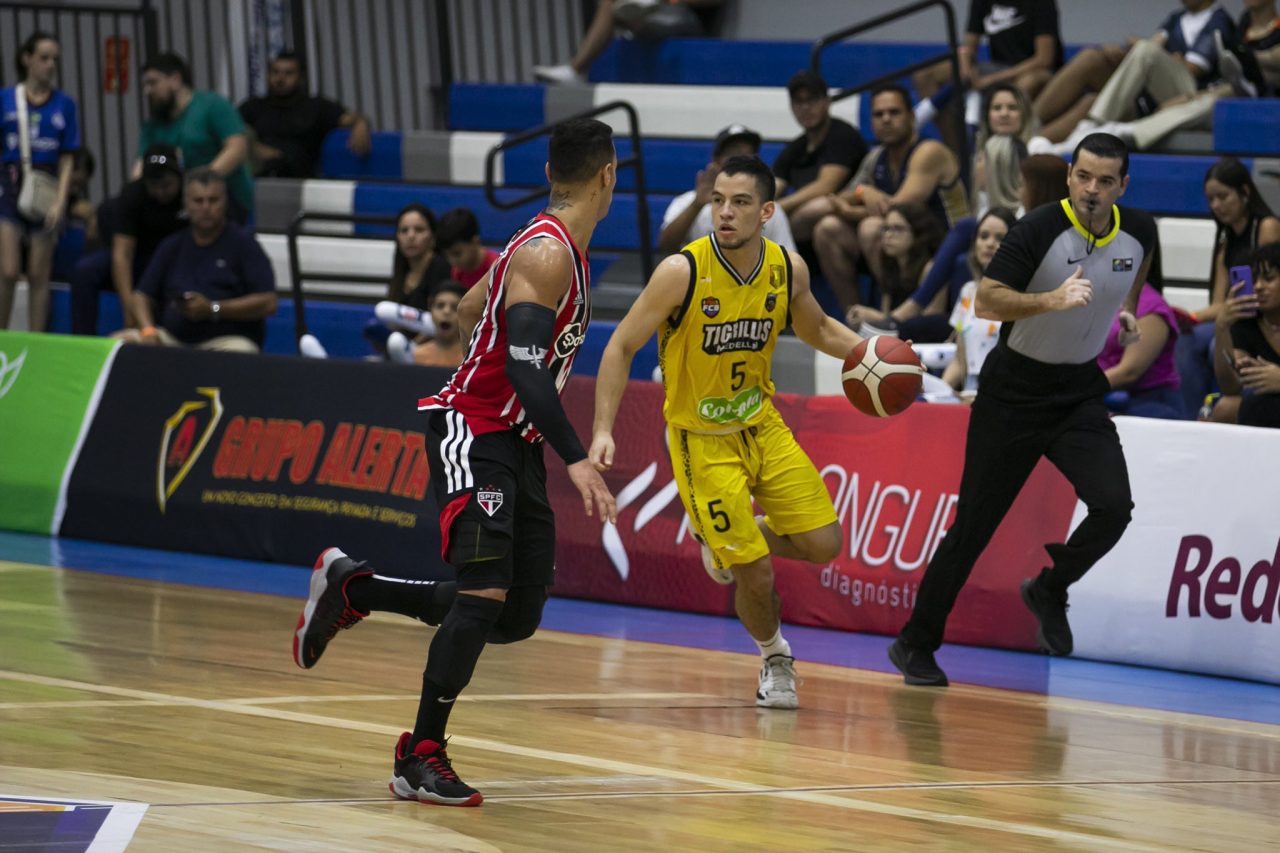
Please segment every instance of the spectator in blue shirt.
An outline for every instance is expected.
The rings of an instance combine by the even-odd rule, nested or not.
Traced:
[[[213,351],[260,352],[265,335],[265,318],[275,313],[277,305],[274,275],[269,259],[249,231],[229,221],[226,180],[207,166],[187,172],[183,199],[191,226],[165,239],[158,247],[133,296],[133,313],[140,327],[116,333],[123,340],[148,344],[185,345]],[[157,306],[162,313],[159,327],[155,322]]]
[[[37,332],[46,329],[49,301],[49,283],[58,228],[65,216],[75,152],[81,147],[75,100],[54,87],[60,50],[57,40],[46,32],[35,32],[22,43],[17,56],[18,85],[0,90],[0,259],[0,329],[9,324],[20,265],[22,241],[25,237],[29,244],[27,271],[29,328]],[[26,174],[22,159],[19,131],[18,87],[22,87],[26,102],[31,170],[57,176],[57,197],[41,221],[29,219],[18,210],[18,200]]]

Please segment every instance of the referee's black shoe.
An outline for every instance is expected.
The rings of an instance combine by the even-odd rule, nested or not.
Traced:
[[[888,657],[897,669],[902,673],[906,684],[916,686],[927,686],[946,687],[950,683],[945,673],[938,665],[931,650],[910,647],[899,636],[888,649]]]
[[[1029,578],[1023,581],[1020,588],[1022,600],[1038,620],[1037,640],[1041,648],[1053,655],[1064,656],[1071,655],[1073,648],[1073,638],[1066,614],[1068,607],[1066,593],[1055,593],[1046,589],[1041,576],[1033,579]]]

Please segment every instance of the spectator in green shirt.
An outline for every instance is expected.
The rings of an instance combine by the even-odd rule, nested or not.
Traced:
[[[151,116],[143,125],[139,145],[140,154],[156,143],[172,145],[181,150],[184,166],[189,169],[208,166],[224,178],[229,192],[232,218],[242,223],[246,223],[253,209],[253,186],[247,162],[250,147],[244,123],[231,102],[214,92],[193,90],[190,70],[184,59],[174,53],[162,53],[148,60],[143,69],[142,80]],[[134,165],[135,179],[141,172],[141,158]]]

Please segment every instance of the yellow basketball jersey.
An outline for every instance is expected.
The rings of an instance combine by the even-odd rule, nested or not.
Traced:
[[[771,376],[771,363],[777,337],[790,322],[791,264],[786,249],[762,237],[763,249],[758,267],[744,280],[721,254],[713,234],[690,243],[681,251],[692,263],[691,286],[685,303],[675,320],[668,320],[660,332],[659,355],[665,389],[664,417],[672,426],[703,433],[730,433],[758,423],[770,409],[774,386]]]

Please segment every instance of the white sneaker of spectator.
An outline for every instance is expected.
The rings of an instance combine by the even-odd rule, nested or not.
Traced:
[[[324,359],[327,358],[327,351],[314,334],[306,333],[298,341],[298,351],[303,357]]]
[[[398,329],[410,332],[416,335],[434,336],[437,331],[435,324],[429,312],[424,312],[410,306],[387,300],[378,302],[375,306],[375,315],[378,320],[391,329]]]
[[[568,64],[551,66],[533,66],[532,71],[534,78],[539,82],[551,84],[584,84],[588,82],[585,76],[577,72]]]
[[[386,343],[388,360],[396,363],[407,364],[414,364],[413,353],[413,342],[405,335],[399,331],[390,333]]]

